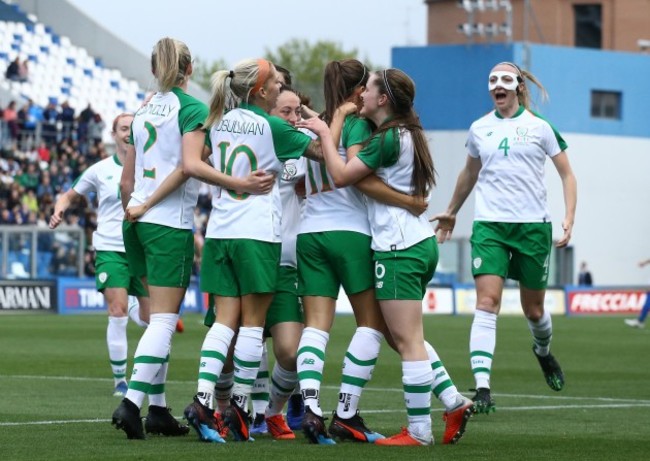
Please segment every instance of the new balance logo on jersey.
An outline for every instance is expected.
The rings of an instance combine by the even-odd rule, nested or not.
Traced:
[[[488,132],[486,136],[489,137],[494,133],[491,131],[489,132]]]
[[[301,364],[304,365],[313,365],[315,364],[315,360],[310,358],[307,358],[303,360]]]

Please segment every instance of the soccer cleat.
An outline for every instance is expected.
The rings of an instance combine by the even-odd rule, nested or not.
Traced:
[[[403,427],[400,433],[390,437],[376,440],[374,443],[377,445],[388,446],[423,446],[430,445],[433,443],[432,441],[424,442],[417,439],[410,434],[407,428]]]
[[[184,416],[188,422],[195,430],[200,440],[204,442],[219,443],[225,443],[225,441],[215,426],[215,421],[212,410],[200,403],[196,396],[193,401],[193,402],[184,409]]]
[[[476,389],[469,389],[476,392],[472,398],[473,404],[473,413],[481,413],[488,414],[491,412],[495,412],[496,408],[495,403],[491,396],[489,388],[480,388]]]
[[[266,425],[268,428],[268,432],[272,435],[273,439],[278,440],[291,440],[295,439],[295,435],[291,429],[288,426],[282,414],[279,414],[266,418]]]
[[[145,419],[144,427],[146,433],[158,434],[166,436],[183,436],[189,434],[189,427],[180,423],[171,415],[171,409],[164,407],[150,405],[148,413]]]
[[[140,414],[140,409],[132,402],[124,397],[121,403],[112,415],[112,424],[115,425],[116,429],[122,429],[126,434],[128,439],[145,439]]]
[[[265,414],[260,414],[256,414],[252,425],[250,429],[250,434],[266,434],[269,432],[265,418]]]
[[[231,399],[230,405],[223,413],[223,419],[236,441],[253,441],[254,439],[250,438],[250,433],[249,429],[250,423],[250,417],[248,413],[239,407],[233,399]]]
[[[552,354],[550,353],[546,356],[541,356],[536,353],[534,344],[533,347],[533,351],[542,369],[546,382],[551,389],[555,391],[560,391],[564,386],[564,376],[561,368],[559,364]]]
[[[181,333],[185,332],[184,331],[184,324],[183,320],[179,317],[177,321],[176,328],[176,332]]]
[[[305,408],[305,413],[303,418],[302,427],[303,431],[310,443],[325,445],[333,445],[337,443],[330,437],[325,426],[325,420],[322,416],[318,416],[312,412],[310,408]]]
[[[300,430],[302,426],[302,423],[305,411],[303,399],[301,394],[294,394],[290,396],[287,407],[287,413],[286,417],[289,428],[293,430]]]
[[[216,429],[219,433],[221,437],[225,439],[227,436],[229,432],[229,428],[228,427],[225,423],[221,414],[217,411],[215,411],[213,417],[214,415],[214,424]]]
[[[123,397],[125,396],[127,391],[128,391],[128,386],[126,382],[127,381],[120,381],[115,387],[113,394],[113,396],[118,397]]]
[[[329,431],[333,438],[341,440],[349,440],[357,442],[373,443],[378,440],[385,438],[384,436],[371,430],[366,427],[363,419],[358,412],[351,418],[340,418],[334,410],[332,420],[329,427]]]
[[[464,433],[468,421],[473,414],[474,403],[469,399],[460,395],[457,400],[458,404],[454,409],[447,411],[443,414],[443,419],[445,422],[445,429],[443,437],[443,444],[453,444],[457,443]]]
[[[641,322],[637,319],[625,319],[624,321],[626,325],[631,326],[629,327],[637,328],[641,329],[645,327],[644,322]]]

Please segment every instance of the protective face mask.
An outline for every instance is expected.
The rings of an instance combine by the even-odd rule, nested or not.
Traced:
[[[519,83],[517,78],[517,74],[507,71],[495,71],[490,74],[488,83],[489,91],[491,91],[499,87],[503,88],[507,90],[514,91],[517,89]]]

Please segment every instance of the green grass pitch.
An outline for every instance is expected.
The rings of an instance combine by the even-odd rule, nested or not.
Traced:
[[[245,460],[439,460],[633,460],[650,458],[648,443],[650,431],[650,331],[626,328],[620,317],[554,317],[553,351],[563,367],[568,382],[562,393],[549,390],[530,348],[531,338],[523,317],[501,317],[498,321],[497,347],[492,375],[492,388],[497,407],[495,414],[473,416],[459,445],[414,448],[384,447],[345,443],[327,447],[309,445],[301,433],[295,441],[275,442],[268,436],[258,437],[255,443],[199,444],[194,433],[182,438],[149,437],[146,441],[130,441],[110,424],[110,416],[120,400],[113,395],[105,341],[105,315],[71,316],[0,314],[0,460],[192,460],[196,459]],[[400,367],[396,354],[384,345],[373,377],[362,397],[362,414],[370,428],[392,436],[406,421],[401,388]],[[179,418],[195,392],[199,349],[206,331],[198,315],[186,315],[186,332],[175,335],[167,384],[168,404]],[[425,318],[426,338],[435,346],[461,392],[468,394],[473,385],[468,358],[469,316],[429,316]],[[338,316],[328,346],[322,404],[326,413],[335,409],[343,355],[355,327],[351,316]],[[442,440],[442,406],[434,399],[432,412],[435,440]],[[129,324],[129,359],[133,353],[141,330]]]

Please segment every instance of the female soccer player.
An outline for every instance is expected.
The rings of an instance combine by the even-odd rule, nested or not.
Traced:
[[[185,411],[185,416],[203,441],[224,442],[215,429],[212,414],[215,384],[223,368],[229,345],[237,331],[234,353],[235,373],[231,406],[224,411],[223,416],[236,440],[249,440],[247,405],[262,356],[263,328],[267,311],[276,289],[281,250],[281,201],[278,187],[274,187],[270,194],[255,196],[220,187],[215,194],[203,252],[201,285],[202,291],[214,294],[216,303],[216,321],[208,331],[202,347],[197,394]],[[215,169],[234,177],[241,177],[258,168],[279,175],[282,170],[282,163],[303,156],[321,158],[319,144],[281,119],[268,114],[275,106],[280,86],[275,68],[269,61],[252,59],[239,62],[232,71],[218,71],[213,77],[213,92],[206,126],[210,128],[210,139],[213,151],[211,158]],[[238,106],[224,114],[225,107],[232,101]]]
[[[495,408],[490,392],[490,379],[496,341],[496,325],[505,278],[519,280],[521,304],[533,337],[533,352],[541,367],[546,381],[551,389],[559,391],[564,387],[564,376],[559,364],[550,352],[552,325],[550,314],[544,308],[545,291],[548,281],[549,260],[552,244],[552,229],[546,202],[546,191],[544,183],[544,162],[550,157],[562,180],[566,213],[562,223],[563,234],[556,247],[564,247],[569,243],[574,222],[577,196],[577,185],[565,150],[568,146],[552,125],[530,109],[530,96],[526,79],[538,86],[545,95],[544,89],[533,75],[512,63],[504,62],[496,65],[489,74],[488,88],[496,109],[476,121],[470,127],[467,143],[468,155],[465,167],[459,174],[454,193],[445,213],[434,216],[430,220],[437,220],[436,232],[440,243],[449,239],[455,225],[456,215],[473,188],[477,184],[476,205],[472,236],[472,269],[477,291],[477,304],[470,336],[471,367],[476,381],[475,412],[487,414]]]
[[[413,215],[405,209],[383,203],[373,198],[368,198],[368,210],[375,264],[375,293],[387,326],[402,360],[404,396],[407,407],[409,427],[396,436],[374,440],[378,445],[427,445],[433,442],[430,411],[432,385],[434,378],[423,335],[421,302],[427,285],[435,270],[438,252],[432,229],[425,217]],[[416,197],[426,196],[435,183],[433,163],[424,134],[413,108],[415,89],[412,80],[397,68],[371,74],[362,96],[363,104],[360,114],[373,122],[377,128],[370,139],[355,157],[346,162],[337,152],[335,140],[324,122],[312,119],[300,124],[316,132],[321,138],[327,169],[338,187],[354,184],[373,173],[394,189]],[[357,109],[349,102],[337,114],[332,124],[332,133],[338,133],[346,113]]]
[[[131,123],[133,119],[133,114],[124,113],[117,116],[114,120],[111,133],[116,145],[116,154],[100,161],[90,167],[73,183],[72,188],[58,197],[50,223],[50,228],[54,229],[60,225],[69,206],[83,196],[93,192],[97,193],[98,205],[98,226],[93,235],[93,246],[96,252],[96,284],[98,291],[103,292],[108,308],[108,324],[106,334],[109,355],[114,381],[114,395],[124,397],[127,390],[126,372],[128,351],[127,326],[129,317],[140,326],[146,327],[149,319],[148,298],[140,280],[130,275],[122,233],[122,224],[124,212],[120,198],[119,184],[126,155]],[[129,294],[137,296],[137,301],[133,298],[129,299]]]

